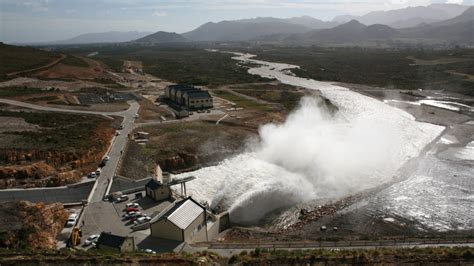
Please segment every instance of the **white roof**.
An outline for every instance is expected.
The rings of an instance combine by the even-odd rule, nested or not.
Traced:
[[[182,230],[186,229],[200,214],[204,212],[203,208],[197,204],[193,201],[188,199],[172,213],[166,218]]]

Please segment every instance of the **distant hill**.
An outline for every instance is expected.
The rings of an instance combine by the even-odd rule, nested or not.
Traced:
[[[451,19],[427,25],[411,28],[401,30],[402,36],[406,38],[423,39],[443,40],[447,42],[455,42],[461,44],[474,44],[474,7],[471,7],[460,15]]]
[[[318,30],[314,30],[298,36],[292,36],[286,40],[290,42],[305,43],[309,44],[310,43],[326,43],[339,44],[353,42],[357,42],[380,39],[389,39],[398,35],[398,31],[385,25],[378,24],[367,26],[355,20],[351,20],[351,21],[330,29]]]
[[[378,24],[382,24],[397,28],[414,27],[426,22],[427,24],[452,18],[459,15],[470,7],[466,6],[454,4],[433,4],[428,6],[409,7],[401,9],[386,11],[374,11],[362,16],[351,16],[349,15],[339,16],[333,19],[334,22],[344,23],[352,20],[356,20],[366,25]]]
[[[161,43],[180,42],[184,42],[188,40],[181,35],[173,32],[169,32],[159,31],[157,32],[138,39],[134,41],[136,42],[143,43]]]
[[[152,32],[145,32],[131,31],[127,32],[109,31],[111,32],[93,33],[88,33],[84,34],[65,40],[54,42],[54,44],[78,44],[99,43],[111,43],[126,42],[138,39],[150,34]]]
[[[195,41],[244,41],[256,39],[262,36],[277,34],[290,34],[303,33],[312,30],[312,28],[298,24],[294,24],[286,21],[284,19],[266,18],[259,18],[255,19],[251,19],[231,21],[224,21],[216,23],[212,22],[204,24],[192,31],[182,34],[186,38]]]
[[[431,24],[434,26],[442,26],[451,25],[459,23],[468,22],[474,20],[474,7],[471,7],[469,8],[460,14],[460,15],[450,19],[435,23]]]

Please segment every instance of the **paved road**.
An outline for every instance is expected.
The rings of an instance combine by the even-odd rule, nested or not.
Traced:
[[[132,131],[134,127],[135,114],[137,114],[139,109],[139,104],[135,101],[129,101],[130,108],[125,111],[115,112],[103,112],[76,110],[47,107],[12,100],[0,99],[0,103],[8,104],[42,111],[63,112],[109,116],[110,115],[119,116],[123,117],[123,130],[121,130],[121,135],[114,137],[113,142],[109,150],[108,155],[110,158],[107,164],[102,170],[101,175],[97,178],[96,183],[89,197],[90,199],[88,206],[85,207],[82,216],[86,224],[92,225],[89,231],[98,232],[105,231],[113,231],[113,224],[108,220],[110,216],[117,213],[112,203],[102,201],[108,188],[108,184],[111,182],[119,163],[121,157],[121,153],[124,149],[128,140],[128,136]],[[108,228],[103,228],[105,226]]]
[[[4,99],[0,99],[0,103],[2,103],[31,109],[43,111],[58,112],[74,113],[81,114],[104,115],[102,116],[114,116],[129,117],[132,112],[136,112],[132,114],[132,119],[138,110],[139,105],[135,102],[127,102],[131,105],[130,108],[124,111],[114,112],[108,112],[88,111],[82,110],[66,109],[50,107],[42,106],[28,103],[14,100]],[[135,103],[136,107],[132,107],[133,103]]]
[[[249,252],[255,250],[255,248],[270,250],[286,250],[290,251],[299,250],[324,249],[364,249],[387,248],[416,248],[439,247],[474,247],[474,240],[458,241],[436,241],[422,240],[420,241],[402,241],[398,242],[390,241],[356,241],[347,243],[347,242],[316,242],[312,243],[300,242],[287,243],[289,242],[271,243],[262,243],[258,244],[244,243],[219,243],[187,244],[182,247],[181,251],[191,252],[210,251],[225,257],[231,257],[232,255],[239,254],[243,251]]]

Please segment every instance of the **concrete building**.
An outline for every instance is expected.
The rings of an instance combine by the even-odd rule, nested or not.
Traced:
[[[190,197],[171,205],[161,213],[151,220],[150,223],[151,235],[155,237],[183,242],[208,241],[207,230],[207,211],[203,206]]]
[[[163,184],[159,181],[155,179],[152,178],[145,186],[146,195],[156,201],[161,201],[169,199],[171,196],[171,190],[169,186]]]
[[[133,252],[135,249],[134,237],[126,237],[114,235],[110,233],[102,232],[98,240],[97,241],[97,248],[100,250],[116,252]]]
[[[213,103],[212,96],[207,91],[188,85],[171,85],[165,88],[165,98],[170,101],[174,104],[189,109],[194,109],[213,108]]]
[[[213,106],[213,101],[211,96],[208,91],[203,91],[199,90],[201,91],[188,91],[184,92],[182,99],[183,101],[183,105],[187,106],[189,110],[190,109],[197,109],[212,108]]]

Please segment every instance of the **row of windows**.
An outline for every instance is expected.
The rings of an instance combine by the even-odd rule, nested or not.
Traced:
[[[190,103],[201,103],[208,102],[212,102],[212,100],[208,99],[204,100],[191,100]]]

